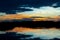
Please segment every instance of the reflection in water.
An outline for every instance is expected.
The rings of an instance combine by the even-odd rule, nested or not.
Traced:
[[[35,37],[33,38],[33,35],[30,35],[30,34],[24,34],[19,32],[18,34],[17,32],[6,32],[5,34],[0,34],[0,40],[48,40],[48,39],[43,39],[41,37]],[[59,40],[59,38],[52,38],[51,40]],[[35,36],[37,36],[36,34]],[[44,37],[42,36],[44,38]],[[52,36],[51,36],[52,37]],[[49,40],[50,40],[50,39]]]
[[[55,39],[60,39],[60,29],[56,29],[56,28],[49,28],[49,29],[43,28],[43,29],[33,29],[33,28],[16,27],[16,28],[14,28],[13,30],[8,30],[7,32],[16,32],[16,34],[32,35],[33,36],[27,37],[27,38],[21,38],[22,39],[25,40],[25,39],[28,39],[28,40],[38,39],[39,40],[39,39],[43,39],[44,40],[46,39],[46,40],[52,39],[52,40],[54,39],[55,40]],[[54,38],[56,38],[54,39]]]
[[[0,40],[18,40],[27,38],[33,36],[31,35],[20,34],[16,34],[16,32],[7,32],[4,34],[0,34]]]

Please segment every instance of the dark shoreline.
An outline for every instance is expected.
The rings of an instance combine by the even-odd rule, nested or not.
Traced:
[[[23,21],[17,22],[13,21],[11,22],[0,22],[0,28],[1,32],[3,30],[8,30],[12,29],[16,27],[22,27],[35,28],[39,27],[42,28],[40,27],[47,28],[54,28],[52,27],[57,28],[59,29],[60,27],[59,23],[60,25],[60,21],[56,22],[50,21],[34,21],[36,22],[32,21]]]

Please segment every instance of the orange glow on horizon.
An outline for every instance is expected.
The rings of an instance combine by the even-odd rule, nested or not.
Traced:
[[[37,18],[30,18],[34,16],[30,16],[26,14],[6,14],[8,15],[0,16],[0,20],[10,20],[17,19],[15,20],[26,18],[34,19],[31,21],[49,21],[53,20],[54,21],[58,21],[60,18],[60,16],[56,16],[52,17],[49,18],[49,17]],[[51,18],[53,19],[50,19]]]
[[[48,29],[46,28],[40,28],[42,29],[38,28],[37,29],[35,28],[36,29],[31,28],[19,27],[15,27],[14,29],[6,31],[9,32],[38,32],[39,29],[39,31],[43,29]],[[56,28],[49,28],[49,30],[56,30]]]

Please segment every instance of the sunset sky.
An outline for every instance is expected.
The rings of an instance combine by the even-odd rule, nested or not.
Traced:
[[[55,21],[58,21],[59,20],[60,21],[60,0],[0,0],[0,22],[1,22],[1,20],[4,20],[7,19],[7,20],[14,19],[15,20],[15,19],[23,19],[23,20],[26,20],[24,18],[41,17],[37,19],[38,18],[34,19],[34,22],[35,20],[39,20],[40,21],[40,20],[48,20],[49,19],[49,20],[52,19],[54,21],[55,20]],[[47,39],[47,40],[54,39],[54,38],[57,38],[60,39],[60,28],[59,29],[54,27],[53,28],[50,28],[48,29],[48,28],[39,28],[39,27],[34,29],[33,28],[30,28],[28,27],[27,29],[26,27],[15,27],[12,29],[11,30],[6,30],[6,31],[0,31],[0,34],[4,33],[5,34],[6,32],[16,32],[16,34],[25,34],[25,35],[32,35],[32,37],[26,39],[30,39],[30,38],[41,38],[41,39],[44,39],[44,40]],[[5,29],[6,28],[8,29],[8,28],[12,28],[11,24],[9,27],[8,25],[6,27],[4,26],[4,27],[0,26],[1,27],[0,29],[2,28],[2,29]],[[27,19],[27,20],[30,20],[30,19]],[[51,18],[49,19],[49,18]],[[57,19],[59,19],[57,20]],[[15,37],[15,35],[14,36]],[[55,19],[54,19],[55,18]],[[40,20],[39,19],[40,19]],[[20,21],[20,20],[19,21]],[[11,22],[11,21],[10,22]],[[1,25],[1,24],[0,25]],[[21,24],[20,25],[21,25]],[[27,24],[28,25],[28,24]],[[40,25],[41,25],[41,24]],[[50,25],[51,25],[51,24]],[[14,26],[14,25],[13,25]],[[8,27],[7,27],[8,26]],[[35,26],[34,26],[35,27]],[[49,27],[49,26],[48,27]],[[58,26],[59,27],[59,26]],[[10,36],[11,37],[11,36]],[[6,37],[5,38],[6,38]],[[1,40],[1,39],[0,40]]]
[[[2,1],[4,0],[0,1],[0,15],[13,14],[25,14],[33,16],[39,16],[48,17],[59,16],[60,14],[60,0],[28,0],[30,1],[26,0],[8,0],[10,1],[6,0]]]

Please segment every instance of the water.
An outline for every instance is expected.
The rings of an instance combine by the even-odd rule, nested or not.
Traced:
[[[0,40],[49,40],[47,39],[42,39],[38,37],[32,38],[33,35],[29,35],[23,34],[22,33],[18,34],[15,32],[7,32],[2,34],[1,32],[0,36]],[[52,38],[54,39],[48,39],[51,40],[60,40],[60,39],[56,38]]]

